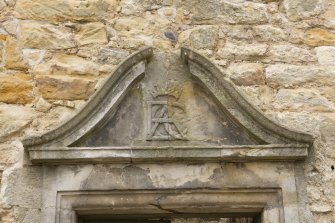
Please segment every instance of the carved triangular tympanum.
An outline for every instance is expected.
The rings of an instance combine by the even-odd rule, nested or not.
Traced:
[[[153,48],[145,48],[126,59],[105,82],[81,111],[69,121],[58,128],[41,136],[25,139],[23,143],[28,152],[33,163],[53,164],[58,163],[152,162],[173,161],[222,161],[226,160],[237,161],[260,160],[293,160],[302,159],[307,156],[307,151],[314,139],[309,135],[288,130],[266,118],[263,114],[251,105],[234,87],[225,75],[213,64],[203,56],[189,49],[183,48],[181,52],[181,58],[173,52],[153,52]]]

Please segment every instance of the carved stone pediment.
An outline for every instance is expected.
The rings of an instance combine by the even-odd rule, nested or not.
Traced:
[[[95,94],[87,104],[76,116],[60,127],[41,136],[27,139],[23,141],[33,163],[53,164],[58,163],[100,163],[117,162],[128,163],[133,162],[210,161],[219,162],[223,160],[241,161],[254,160],[291,160],[302,159],[307,156],[308,147],[312,144],[313,138],[309,135],[288,130],[266,118],[262,113],[251,105],[234,87],[224,74],[206,58],[189,49],[183,48],[181,52],[181,58],[174,53],[160,52],[153,52],[153,48],[146,48],[130,56],[122,63]]]

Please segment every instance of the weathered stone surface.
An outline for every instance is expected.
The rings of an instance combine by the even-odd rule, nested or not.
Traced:
[[[178,38],[180,43],[184,45],[189,46],[192,48],[199,49],[209,49],[213,50],[216,47],[218,39],[218,30],[217,26],[201,26],[201,27],[188,30],[180,34],[179,38]]]
[[[276,27],[272,25],[259,25],[253,27],[254,37],[258,38],[263,41],[277,41],[284,40],[287,36],[283,29]]]
[[[269,49],[269,58],[274,61],[279,62],[293,63],[296,62],[313,62],[317,60],[315,55],[313,54],[307,49],[302,48],[294,46],[294,45],[281,44],[279,45],[271,45]]]
[[[94,23],[89,23],[81,26],[79,31],[75,37],[75,39],[79,44],[80,45],[85,45],[95,43],[101,43],[99,44],[107,43],[107,36],[104,24],[100,22],[92,22]]]
[[[40,64],[34,67],[33,73],[37,75],[66,75],[91,76],[95,76],[99,75],[99,66],[93,62],[74,55],[60,54],[55,54],[49,61]]]
[[[300,111],[302,110],[324,112],[327,111],[335,111],[335,105],[330,102],[319,94],[314,91],[316,90],[302,89],[281,89],[277,92],[275,103],[276,103],[275,107],[278,109],[292,111]]]
[[[177,14],[176,8],[172,7],[163,7],[158,10],[158,15],[163,19],[167,19],[172,20],[176,18],[176,14]]]
[[[0,164],[12,164],[17,162],[19,158],[19,148],[12,144],[2,144],[4,145],[0,145],[0,155],[1,153],[0,160]],[[1,180],[0,182],[1,184]]]
[[[252,44],[241,42],[225,42],[227,43],[223,47],[219,49],[218,54],[222,59],[230,59],[241,60],[245,59],[250,60],[256,60],[260,57],[264,56],[266,53],[268,47],[267,44],[257,43]]]
[[[3,102],[13,104],[25,104],[30,103],[34,100],[33,93],[33,85],[30,76],[25,74],[12,75],[0,74],[0,102]]]
[[[6,53],[6,65],[5,63],[6,68],[10,69],[25,70],[28,68],[28,62],[24,59],[20,45],[17,41],[17,40],[11,37],[8,37],[6,43],[5,51]]]
[[[242,86],[263,85],[265,84],[263,73],[263,65],[258,63],[235,63],[231,65],[230,65],[228,70],[230,74],[230,77],[235,84]]]
[[[5,188],[6,196],[4,200],[5,204],[12,205],[17,205],[22,207],[33,208],[41,208],[42,194],[42,167],[30,167],[28,168],[21,168],[13,170],[10,174],[7,180],[7,184]]]
[[[46,53],[46,51],[45,50],[31,49],[23,49],[23,55],[24,57],[28,62],[30,66],[34,66],[42,62]]]
[[[0,0],[0,10],[2,10],[7,6],[5,2],[3,1],[5,0]]]
[[[238,23],[250,24],[263,23],[268,21],[268,17],[266,5],[260,3],[246,2],[238,3],[234,3],[227,1],[218,1],[214,0],[206,1],[196,0],[198,1],[189,0],[184,3],[186,5],[185,9],[189,9],[192,14],[192,22],[198,24],[207,23],[225,22],[233,24],[240,24]]]
[[[15,7],[15,14],[17,18],[24,19],[44,20],[61,21],[71,20],[74,21],[96,21],[108,15],[109,12],[114,13],[117,4],[117,0],[87,0],[81,1],[71,0],[67,1],[59,0],[18,0],[18,1]]]
[[[251,26],[245,25],[223,25],[218,27],[220,27],[219,38],[231,37],[232,39],[241,40],[249,40],[253,38],[254,37],[254,33]]]
[[[36,114],[34,110],[32,108],[24,107],[25,106],[12,105],[0,104],[0,141],[1,141],[7,137],[12,135],[23,130],[23,129],[27,127],[27,125],[31,123],[34,118],[36,118]]]
[[[320,14],[324,9],[324,0],[284,0],[283,4],[284,4],[286,11],[287,14],[289,18],[290,19],[294,21],[301,19],[307,18]]]
[[[335,46],[335,34],[328,30],[320,28],[314,28],[309,30],[308,30],[305,35],[305,43],[311,46]]]
[[[44,112],[46,112],[50,110],[52,106],[52,104],[51,104],[45,100],[42,97],[37,100],[39,101],[37,101],[35,106],[37,111]]]
[[[334,66],[324,66],[302,65],[303,66],[280,64],[274,64],[276,65],[271,65],[266,68],[266,82],[272,86],[296,86],[302,84],[306,84],[314,82],[316,84],[323,86],[327,85],[332,86],[335,82],[334,75],[335,77],[335,71]]]
[[[58,77],[48,76],[38,76],[36,79],[38,88],[42,95],[44,99],[67,100],[75,100],[88,99],[90,95],[94,93],[95,87],[96,82],[91,80],[82,79],[76,78],[64,77],[56,76]]]
[[[323,47],[319,47],[315,48],[315,50],[317,57],[319,63],[323,65],[335,65],[335,47],[329,46],[321,46]]]
[[[147,10],[151,8],[151,1],[147,0],[121,0],[120,4],[121,8],[121,13],[125,15],[141,15]]]
[[[1,40],[0,42],[0,67],[3,63],[4,55],[4,48],[5,50],[4,44]]]
[[[73,38],[72,30],[70,28],[58,26],[46,23],[38,22],[26,21],[22,21],[20,24],[21,37],[22,45],[27,48],[46,49],[65,49],[72,48],[76,46],[75,42]]]
[[[110,48],[106,48],[102,49],[98,52],[97,57],[99,63],[108,64],[113,64],[115,65],[119,63],[129,55],[129,54],[127,51],[118,49]]]
[[[17,34],[18,22],[18,20],[16,19],[10,19],[2,23],[3,26],[6,31],[10,34],[14,36]]]

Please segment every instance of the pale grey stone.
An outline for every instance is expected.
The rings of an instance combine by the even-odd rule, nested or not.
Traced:
[[[277,41],[284,40],[287,36],[282,28],[271,25],[259,25],[253,27],[254,37],[259,39],[263,41]]]
[[[4,202],[9,205],[18,205],[22,207],[31,208],[41,208],[42,194],[42,168],[40,167],[26,167],[24,168],[19,168],[15,169],[8,175],[8,179],[6,179],[6,184],[4,185],[4,189],[5,195]]]
[[[193,23],[199,24],[206,23],[214,24],[218,22],[224,22],[234,24],[240,23],[243,24],[251,24],[264,23],[268,21],[268,17],[267,8],[265,4],[260,3],[248,2],[244,1],[239,3],[219,0],[221,1],[214,0],[206,1],[197,0],[197,1],[192,0],[188,0],[184,2],[185,8],[190,10],[192,14],[192,19]]]
[[[253,38],[254,38],[254,33],[251,26],[245,25],[222,25],[221,27],[220,25],[220,30],[219,37],[222,38],[227,37],[231,37],[232,39],[241,40],[249,40]]]
[[[318,59],[318,62],[323,65],[335,65],[335,47],[331,46],[323,46],[319,47],[316,47],[315,49],[316,55]]]
[[[300,111],[302,110],[324,112],[327,111],[335,111],[335,105],[330,102],[324,97],[322,96],[314,90],[307,89],[303,89],[299,88],[300,89],[280,89],[276,95],[275,106],[278,109],[282,110],[295,111]]]
[[[282,44],[278,45],[271,45],[269,48],[269,58],[274,61],[277,62],[295,63],[296,62],[312,62],[316,61],[316,56],[311,52],[307,49],[302,48],[292,45],[285,44]]]
[[[181,43],[185,46],[190,46],[191,48],[200,49],[208,49],[212,50],[216,47],[218,39],[218,27],[216,26],[202,26],[196,28],[187,30],[180,34],[178,39],[179,39],[180,44]]]
[[[41,210],[39,209],[29,209],[26,213],[22,222],[23,223],[38,223],[42,222]]]
[[[243,42],[236,42],[228,41],[223,47],[219,49],[218,54],[222,59],[226,59],[245,60],[243,59],[252,60],[256,60],[260,58],[261,57],[265,56],[268,47],[267,44],[261,43],[255,43],[251,44]]]
[[[294,21],[301,19],[308,18],[319,14],[323,12],[324,10],[324,4],[325,0],[284,0],[283,4],[286,10],[286,12],[289,18],[290,19]]]
[[[303,65],[298,65],[276,64],[274,65],[269,65],[266,69],[265,75],[266,77],[266,81],[269,85],[274,86],[295,86],[303,84],[307,84],[312,82],[324,85],[325,86],[333,86],[335,83],[335,71],[334,66],[325,66]]]
[[[120,4],[121,8],[121,13],[123,13],[125,15],[143,15],[143,13],[147,10],[151,8],[151,1],[147,0],[121,0]]]
[[[311,211],[314,212],[319,213],[323,213],[332,212],[333,210],[332,206],[327,204],[312,204],[311,207]]]
[[[8,20],[2,23],[3,26],[7,32],[15,36],[16,34],[17,36],[18,20],[14,18],[9,20]]]
[[[105,49],[101,49],[97,54],[97,58],[99,63],[106,64],[115,64],[115,65],[119,63],[129,55],[129,54],[127,51],[118,49],[108,48],[103,48]]]

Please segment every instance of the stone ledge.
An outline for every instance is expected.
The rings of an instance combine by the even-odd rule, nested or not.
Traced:
[[[34,164],[54,165],[61,164],[100,163],[154,163],[185,162],[189,163],[196,162],[222,162],[226,161],[237,162],[256,161],[260,160],[265,161],[291,161],[302,160],[308,156],[308,146],[292,145],[252,145],[250,146],[209,146],[189,147],[185,146],[161,147],[153,147],[149,146],[137,147],[53,147],[46,149],[29,149],[30,160]]]

